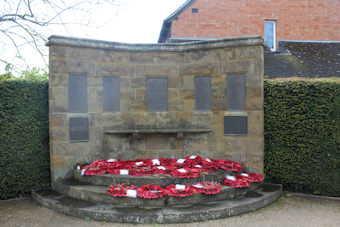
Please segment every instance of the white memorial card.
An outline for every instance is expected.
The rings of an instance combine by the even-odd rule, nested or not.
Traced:
[[[135,165],[138,166],[143,164],[143,161],[139,162],[136,162]]]
[[[182,185],[176,184],[176,185],[175,189],[180,190],[185,190],[186,186],[187,185]]]
[[[133,198],[137,198],[137,190],[127,190],[127,197]]]
[[[190,159],[194,159],[198,156],[195,155],[193,155],[188,158]]]
[[[236,181],[236,178],[233,176],[228,175],[225,177],[229,180]]]
[[[120,171],[120,175],[129,175],[129,170],[121,169]]]
[[[160,161],[157,159],[152,159],[153,166],[154,165],[160,165]]]
[[[203,188],[203,185],[199,184],[194,184],[193,187],[199,188]]]
[[[117,160],[115,159],[108,159],[107,162],[115,162]]]
[[[85,173],[86,169],[84,167],[81,172],[82,177]]]
[[[188,171],[186,170],[182,168],[183,169],[178,169],[178,171],[182,173],[186,173]]]
[[[176,162],[181,164],[185,162],[185,159],[178,159]]]

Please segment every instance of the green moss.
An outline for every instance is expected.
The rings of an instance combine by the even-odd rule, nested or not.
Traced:
[[[303,73],[303,72],[306,73],[307,71],[305,67],[305,63],[304,65],[302,61],[301,63],[301,60],[293,55],[279,55],[281,56],[287,61],[288,61],[293,68],[297,71]]]

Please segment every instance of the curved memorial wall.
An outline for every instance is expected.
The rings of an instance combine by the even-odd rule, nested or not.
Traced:
[[[99,159],[118,158],[125,159],[183,157],[195,155],[217,159],[229,158],[239,162],[250,171],[263,173],[263,148],[264,144],[263,125],[263,41],[261,37],[238,38],[176,44],[129,44],[55,36],[51,36],[48,43],[50,54],[49,102],[50,110],[50,146],[52,185],[59,178],[71,178],[74,167],[78,162],[86,163]]]

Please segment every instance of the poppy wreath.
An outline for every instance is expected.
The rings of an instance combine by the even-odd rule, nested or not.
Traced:
[[[264,180],[263,176],[262,174],[254,173],[240,173],[242,174],[238,174],[236,178],[241,178],[250,182],[260,182]]]
[[[91,164],[84,167],[86,169],[84,173],[84,175],[95,175],[102,174],[106,172],[106,168],[105,167],[106,161],[101,159],[95,161]]]
[[[243,169],[242,165],[240,163],[232,161],[233,160],[220,160],[219,163],[219,168],[233,171],[242,171]]]
[[[103,174],[107,171],[101,167],[93,167],[89,166],[91,167],[85,167],[86,171],[85,169],[84,175],[91,175],[89,176]]]
[[[172,170],[164,166],[155,166],[154,169],[154,174],[171,174]]]
[[[193,187],[195,187],[197,193],[212,194],[217,194],[221,192],[222,188],[218,183],[212,182],[199,182],[194,184],[193,183]]]
[[[237,178],[235,176],[235,180],[233,180],[225,178],[223,179],[222,184],[223,185],[239,188],[249,187],[250,186],[250,182],[243,179]]]
[[[217,160],[210,159],[206,158],[202,159],[201,160],[201,164],[203,167],[205,172],[214,172],[219,168]]]
[[[153,173],[155,172],[153,167],[151,166],[134,166],[129,169],[129,174],[135,176],[143,176],[155,174]]]
[[[153,199],[163,197],[164,193],[164,189],[158,185],[152,185],[148,184],[143,186],[142,186],[137,189],[137,196],[149,199]]]
[[[200,172],[208,172],[207,169],[202,166],[198,164],[196,165],[195,165],[191,168],[194,169]]]
[[[200,174],[200,172],[199,171],[195,169],[185,168],[180,168],[182,169],[177,169],[173,170],[171,174],[172,174],[172,176],[180,178],[195,178],[199,176]]]
[[[164,190],[165,194],[169,196],[182,197],[187,197],[192,195],[196,193],[196,189],[193,187],[189,185],[185,185],[185,189],[176,189],[176,185],[174,184],[167,186]]]
[[[174,160],[170,162],[169,165],[170,168],[177,169],[181,168],[190,167],[190,160],[182,159],[172,159]],[[183,162],[180,162],[181,161]]]
[[[121,160],[116,160],[112,162],[110,162],[106,161],[104,165],[105,168],[109,170],[110,169],[115,169],[122,168],[123,166],[123,162],[122,164]]]
[[[172,165],[170,164],[176,161],[178,160],[176,159],[164,158],[160,158],[158,159],[159,161],[161,166],[167,166]]]
[[[122,169],[108,169],[106,172],[109,174],[120,175],[120,170]]]
[[[148,166],[152,166],[152,161],[149,159],[138,159],[134,161],[130,161],[132,162],[128,163],[128,166],[133,167]]]
[[[119,185],[115,185],[111,186],[107,192],[107,194],[108,194],[114,197],[127,197],[127,190],[136,190],[136,187],[134,185],[130,185],[118,184]]]
[[[202,159],[201,156],[189,156],[185,158],[188,162],[189,161],[192,166],[199,164],[200,164]]]

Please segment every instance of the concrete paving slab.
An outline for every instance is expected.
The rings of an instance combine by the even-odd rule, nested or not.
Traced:
[[[31,198],[4,201],[0,201],[0,226],[28,226],[26,227],[67,226],[102,227],[132,227],[136,226],[155,227],[157,226],[162,227],[191,227],[220,226],[262,226],[276,226],[280,227],[291,226],[340,226],[340,201],[336,199],[331,199],[315,197],[309,197],[286,193],[284,193],[280,199],[272,204],[264,208],[254,212],[238,216],[209,221],[181,224],[152,224],[144,225],[140,224],[136,225],[132,224],[117,224],[78,218],[62,214],[41,206]]]

